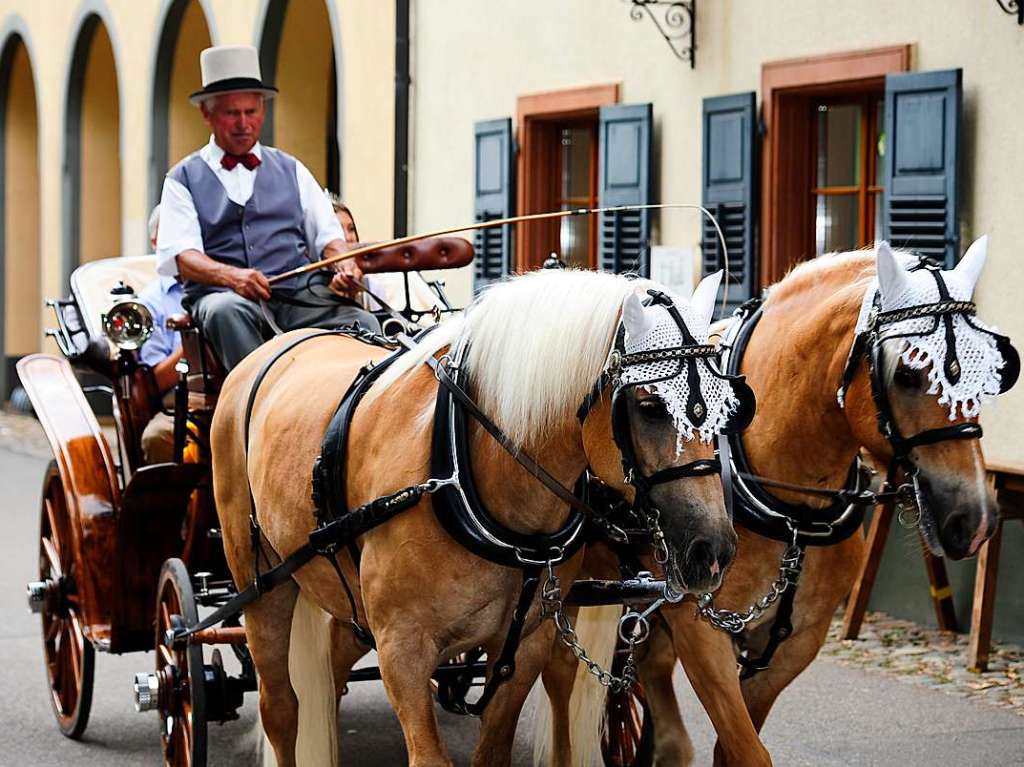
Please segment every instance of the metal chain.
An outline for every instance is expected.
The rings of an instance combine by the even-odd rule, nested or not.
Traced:
[[[576,658],[586,666],[588,672],[594,676],[601,685],[616,693],[630,691],[636,680],[636,670],[635,647],[638,640],[631,634],[627,639],[627,657],[621,677],[617,677],[589,657],[585,649],[579,642],[575,630],[563,611],[560,580],[554,572],[552,564],[549,560],[547,578],[541,592],[542,618],[549,617],[553,620],[561,640],[571,651]]]
[[[794,542],[787,547],[782,555],[777,578],[770,586],[768,592],[743,613],[722,609],[715,609],[713,595],[709,593],[701,594],[698,600],[698,613],[718,629],[734,634],[740,634],[747,625],[761,617],[781,596],[788,588],[796,586],[801,573],[805,550]]]

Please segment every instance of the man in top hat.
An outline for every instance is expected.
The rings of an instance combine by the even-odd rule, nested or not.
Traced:
[[[275,328],[334,327],[358,322],[364,328],[379,331],[377,320],[351,300],[362,274],[353,260],[340,261],[330,283],[332,290],[312,291],[306,275],[271,286],[267,279],[318,259],[342,254],[349,248],[330,205],[310,171],[294,157],[258,142],[265,115],[265,100],[274,96],[276,89],[262,82],[256,48],[249,46],[221,46],[203,50],[200,58],[203,88],[191,96],[213,133],[209,143],[177,164],[165,178],[160,206],[161,216],[157,246],[158,273],[170,276],[178,273],[185,287],[185,303],[228,370],[271,335]]]

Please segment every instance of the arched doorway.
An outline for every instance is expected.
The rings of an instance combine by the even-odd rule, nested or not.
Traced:
[[[13,33],[7,40],[0,54],[0,197],[3,207],[0,243],[0,319],[2,326],[0,337],[0,400],[6,400],[16,379],[12,367],[16,359],[39,349],[41,334],[40,251],[40,201],[38,116],[33,72],[28,50],[21,36]]]
[[[202,50],[211,46],[211,36],[207,20],[199,0],[174,0],[168,8],[158,45],[153,94],[153,116],[151,142],[150,197],[151,207],[159,201],[164,176],[167,170],[181,159],[208,141],[209,132],[196,107],[189,102],[188,96],[201,88],[199,57]]]
[[[338,192],[340,179],[340,155],[338,135],[337,71],[332,22],[325,1],[270,0],[266,11],[260,45],[261,67],[264,79],[275,85],[281,93],[270,102],[270,111],[264,127],[263,140],[296,156],[308,167],[320,183]]]
[[[122,254],[122,246],[119,88],[114,53],[109,34],[99,16],[92,14],[83,21],[73,50],[68,86],[65,135],[65,279],[78,264]]]

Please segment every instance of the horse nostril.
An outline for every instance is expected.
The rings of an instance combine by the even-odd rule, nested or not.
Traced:
[[[696,538],[690,544],[686,553],[686,561],[690,568],[698,570],[703,569],[711,569],[713,563],[717,565],[717,560],[711,542],[705,538]]]
[[[962,557],[967,551],[975,532],[968,513],[961,511],[951,512],[942,527],[945,548],[949,554],[957,558]]]

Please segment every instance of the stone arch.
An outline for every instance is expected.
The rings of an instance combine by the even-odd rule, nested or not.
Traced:
[[[40,249],[41,211],[39,157],[39,125],[35,73],[24,30],[8,31],[0,37],[0,180],[0,203],[2,207],[0,218],[0,400],[5,400],[17,379],[11,368],[15,359],[39,350],[41,335],[41,262]]]
[[[201,0],[171,0],[166,3],[157,41],[154,69],[149,180],[150,208],[159,201],[164,176],[168,168],[206,142],[210,132],[187,97],[201,87],[199,53],[212,45],[214,37],[208,11]]]
[[[340,192],[341,169],[340,112],[340,35],[333,5],[322,1],[264,0],[262,19],[258,34],[261,68],[265,80],[278,87],[280,94],[271,101],[262,136],[263,140],[295,155],[306,165],[321,184]]]
[[[84,14],[71,54],[66,93],[64,179],[65,238],[64,256],[65,278],[81,263],[122,254],[120,134],[120,87],[114,45],[107,25],[98,13],[91,11]]]

